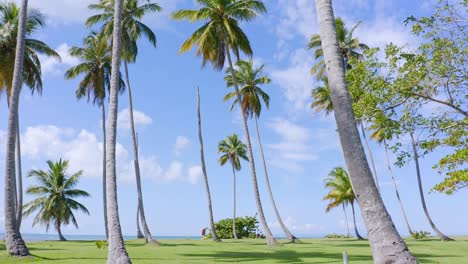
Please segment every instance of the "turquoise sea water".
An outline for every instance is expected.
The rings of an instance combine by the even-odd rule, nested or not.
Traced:
[[[26,241],[39,241],[58,240],[58,235],[54,234],[22,234],[23,239]],[[89,240],[89,241],[102,240],[106,240],[105,236],[101,235],[68,235],[64,234],[65,238],[69,240],[80,240],[84,241]],[[167,240],[174,239],[201,239],[197,236],[156,236],[155,239]],[[136,239],[136,236],[124,236],[124,239],[127,240]],[[4,238],[4,234],[0,232],[0,240]]]

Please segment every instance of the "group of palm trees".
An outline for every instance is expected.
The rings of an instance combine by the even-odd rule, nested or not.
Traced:
[[[67,79],[82,77],[76,92],[77,99],[85,97],[101,108],[104,143],[103,177],[104,218],[109,244],[108,263],[131,263],[123,241],[118,210],[116,172],[116,146],[118,94],[126,88],[129,96],[130,122],[138,197],[137,216],[141,221],[147,243],[158,243],[152,237],[146,221],[141,185],[137,135],[133,119],[133,108],[131,84],[127,65],[136,61],[138,53],[137,40],[144,36],[154,47],[156,43],[155,33],[140,20],[147,14],[160,11],[161,7],[149,1],[129,0],[101,0],[96,4],[91,4],[90,8],[100,13],[86,20],[86,26],[99,28],[85,37],[82,47],[72,47],[70,54],[77,57],[83,62],[65,72]],[[343,201],[349,202],[353,208],[355,199],[360,206],[374,257],[375,263],[417,263],[396,229],[385,207],[377,186],[375,168],[371,171],[360,138],[358,123],[364,133],[363,123],[354,115],[352,103],[354,98],[349,94],[345,77],[349,57],[360,57],[358,50],[368,48],[351,37],[354,29],[347,31],[342,21],[335,21],[331,0],[315,0],[320,34],[312,38],[309,47],[315,49],[315,58],[322,58],[313,70],[321,77],[327,76],[324,89],[314,91],[314,96],[325,103],[314,102],[315,106],[334,113],[349,177],[345,177],[344,169],[336,171],[335,178],[347,186],[345,200],[337,200],[327,208],[337,206]],[[209,63],[217,70],[223,70],[227,59],[226,81],[228,87],[234,87],[233,91],[226,96],[225,100],[234,99],[231,109],[238,105],[243,124],[245,145],[236,134],[219,143],[219,150],[222,154],[220,164],[231,163],[235,180],[235,171],[240,168],[240,159],[248,159],[259,220],[262,225],[269,246],[278,245],[267,224],[260,197],[248,123],[249,117],[254,119],[267,188],[277,217],[287,236],[292,241],[296,240],[283,223],[274,202],[258,128],[258,120],[263,102],[268,108],[270,97],[259,87],[269,82],[268,78],[262,75],[262,66],[256,69],[251,60],[241,58],[251,58],[253,53],[249,40],[242,27],[267,11],[263,2],[259,0],[196,0],[201,8],[193,10],[181,10],[171,14],[174,19],[203,23],[181,46],[180,54],[196,48],[196,55],[201,57],[203,66]],[[5,187],[5,236],[8,253],[15,256],[26,256],[31,255],[21,236],[19,226],[21,218],[16,215],[22,208],[19,197],[22,186],[16,186],[16,172],[18,172],[18,185],[22,185],[20,171],[15,168],[20,161],[19,156],[18,102],[22,83],[39,92],[42,88],[40,64],[37,54],[58,57],[57,53],[41,42],[27,38],[34,30],[43,25],[43,18],[37,10],[27,12],[28,0],[22,0],[19,8],[11,4],[1,5],[2,18],[1,27],[0,89],[6,89],[9,107],[7,139]],[[211,226],[213,233],[213,214],[204,157],[201,124],[200,97],[198,92],[198,118],[202,168],[207,192]],[[126,81],[121,77],[120,67],[123,60]],[[326,184],[331,187],[335,183],[330,179]],[[220,241],[214,233],[212,240]],[[108,102],[106,127],[106,101]],[[235,225],[232,236],[236,236]]]

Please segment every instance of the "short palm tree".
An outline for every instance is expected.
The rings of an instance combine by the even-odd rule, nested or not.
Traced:
[[[18,33],[18,28],[20,8],[16,4],[9,2],[1,2],[0,8],[0,95],[5,92],[8,103],[12,90],[13,74],[15,63],[15,56]],[[36,92],[41,93],[43,89],[41,71],[41,63],[38,55],[50,56],[59,59],[59,55],[45,43],[39,40],[30,38],[36,31],[45,25],[45,19],[42,13],[36,9],[29,9],[26,20],[25,37],[25,44],[24,60],[22,78],[24,84],[29,87],[32,93]],[[17,224],[17,228],[20,229],[22,218],[23,194],[21,164],[21,150],[19,124],[19,115],[17,115],[16,155],[16,159],[18,171],[16,173],[18,185],[16,189],[17,197],[16,216]]]
[[[81,63],[68,69],[65,73],[65,79],[72,79],[83,76],[76,90],[75,94],[77,99],[87,98],[88,102],[90,101],[94,104],[101,108],[103,139],[103,174],[102,178],[103,182],[103,208],[107,208],[106,195],[106,149],[105,145],[106,139],[106,127],[105,102],[106,94],[109,89],[110,84],[111,66],[111,52],[108,43],[108,39],[105,35],[93,32],[83,40],[83,47],[72,47],[70,50],[70,55],[80,59]],[[106,210],[104,210],[104,220],[106,237],[108,237],[107,216]],[[122,93],[125,87],[124,83],[121,79],[119,88]]]
[[[261,113],[263,104],[264,104],[268,110],[270,100],[269,95],[259,86],[261,85],[270,83],[271,81],[269,77],[263,74],[264,65],[255,68],[252,60],[246,61],[241,60],[236,63],[236,67],[234,71],[239,85],[241,86],[240,91],[242,97],[241,100],[241,104],[243,105],[244,113],[248,118],[253,118],[255,122],[256,133],[263,165],[266,185],[268,190],[271,202],[276,215],[277,220],[289,240],[293,242],[297,239],[289,230],[284,223],[277,208],[271,188],[267,167],[260,136],[258,125],[258,119]],[[238,104],[235,92],[230,92],[223,98],[226,101],[233,99],[231,110]],[[228,87],[232,87],[234,84],[233,77],[230,70],[226,71],[225,79]]]
[[[246,154],[246,145],[239,139],[237,134],[233,134],[232,136],[228,136],[223,140],[218,143],[218,153],[222,153],[222,155],[218,160],[221,166],[222,166],[229,162],[232,166],[233,178],[233,231],[233,238],[238,240],[235,223],[236,219],[236,171],[241,171],[241,159],[248,161]]]
[[[353,190],[351,184],[348,174],[344,168],[340,167],[336,167],[329,173],[328,177],[324,179],[325,187],[330,190],[324,198],[324,200],[329,200],[329,203],[326,208],[326,211],[329,212],[330,210],[339,206],[346,206],[350,204],[352,208],[354,227],[356,236],[359,240],[363,239],[360,235],[357,228],[356,223],[355,213],[354,206],[354,202],[356,198]]]
[[[360,52],[369,48],[366,44],[360,43],[359,39],[353,37],[354,30],[359,26],[360,22],[358,22],[352,29],[348,29],[342,19],[339,17],[335,19],[338,39],[340,51],[347,69],[351,67],[348,63],[349,58],[352,57],[360,60],[363,56]],[[314,58],[319,61],[311,68],[311,74],[316,75],[317,80],[321,80],[326,74],[326,70],[321,43],[320,34],[314,34],[311,38],[307,46],[308,49],[315,49]]]
[[[61,231],[61,227],[71,223],[78,229],[78,224],[73,211],[80,211],[89,215],[87,208],[75,199],[78,198],[91,196],[86,191],[74,188],[78,183],[82,174],[82,170],[70,176],[67,175],[68,161],[60,159],[58,162],[47,161],[48,167],[48,171],[40,170],[33,170],[29,173],[29,177],[33,178],[39,183],[29,187],[26,192],[29,194],[40,196],[24,206],[24,212],[25,216],[32,215],[34,212],[39,211],[35,217],[33,222],[33,226],[37,224],[45,225],[47,231],[52,224],[57,231],[61,242],[66,240]]]
[[[247,22],[251,21],[261,14],[266,12],[266,7],[262,1],[254,0],[196,0],[202,6],[197,10],[180,10],[173,13],[172,18],[179,20],[187,20],[190,22],[204,22],[203,26],[196,30],[181,46],[179,53],[189,52],[194,46],[197,46],[196,55],[202,57],[202,66],[205,66],[207,62],[211,63],[215,69],[220,70],[224,69],[225,59],[227,58],[231,72],[233,75],[233,84],[241,111],[243,125],[255,197],[259,219],[265,233],[267,244],[271,246],[279,244],[273,236],[269,228],[264,214],[259,192],[258,187],[254,161],[247,121],[241,101],[241,96],[240,91],[235,74],[231,53],[232,51],[239,61],[241,51],[248,56],[252,56],[253,52],[248,38],[240,26],[239,22]]]
[[[126,0],[123,2],[122,25],[122,56],[124,65],[129,104],[131,134],[133,143],[133,149],[135,172],[138,196],[138,209],[142,222],[144,235],[148,243],[159,243],[153,239],[146,220],[143,202],[141,185],[140,168],[138,154],[138,147],[134,121],[132,93],[129,76],[128,63],[135,63],[138,53],[138,48],[137,41],[143,36],[147,38],[154,47],[156,46],[156,36],[152,30],[140,20],[148,14],[160,11],[161,7],[157,3],[152,3],[148,0],[144,1],[136,0]],[[103,13],[92,16],[86,20],[86,25],[91,26],[102,22],[102,33],[110,37],[112,36],[114,23],[114,0],[102,0],[97,4],[88,5],[90,9],[96,10]]]

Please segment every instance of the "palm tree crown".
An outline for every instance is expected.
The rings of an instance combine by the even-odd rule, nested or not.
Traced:
[[[23,71],[23,83],[29,87],[32,92],[42,93],[42,74],[41,63],[38,55],[52,56],[58,59],[61,57],[55,51],[42,41],[30,38],[35,31],[45,25],[45,19],[42,13],[35,9],[29,9],[26,24],[25,55]],[[18,29],[19,8],[16,4],[9,2],[2,2],[0,5],[0,78],[0,94],[4,89],[8,96],[10,95],[13,75]]]
[[[202,7],[198,10],[179,10],[173,14],[173,18],[179,20],[187,20],[191,22],[205,21],[204,25],[195,31],[182,45],[179,51],[181,53],[187,52],[191,50],[193,46],[197,46],[196,55],[201,56],[203,61],[201,66],[205,66],[207,62],[211,63],[215,69],[221,70],[224,66],[227,50],[231,49],[239,59],[240,51],[249,56],[253,53],[248,39],[246,35],[240,27],[239,21],[250,21],[257,17],[260,13],[266,13],[266,6],[261,1],[251,0],[196,0]]]
[[[262,108],[262,100],[268,109],[269,107],[270,98],[268,94],[261,89],[260,84],[267,84],[271,82],[270,78],[262,73],[264,66],[264,64],[257,68],[254,67],[252,60],[246,61],[242,60],[238,61],[234,70],[238,82],[241,87],[240,92],[242,96],[242,107],[246,116],[251,117],[255,114],[258,118],[260,116]],[[224,98],[224,102],[235,98],[232,103],[231,110],[238,104],[235,91],[228,93]],[[228,87],[234,86],[233,76],[230,70],[226,70],[225,80]]]
[[[344,168],[340,167],[336,167],[329,173],[328,177],[324,179],[325,187],[330,190],[324,198],[324,200],[328,200],[330,201],[326,208],[327,212],[334,208],[339,206],[343,204],[353,203],[355,199],[355,195],[351,186],[351,183],[348,174]]]
[[[369,48],[366,44],[360,43],[359,39],[353,37],[354,30],[359,26],[360,22],[358,22],[352,29],[348,29],[342,19],[338,17],[335,19],[337,34],[339,45],[340,50],[344,61],[347,62],[350,57],[360,59],[364,56],[360,52]],[[323,51],[321,45],[321,40],[319,34],[314,34],[311,38],[307,46],[308,49],[315,49],[314,57],[319,61],[311,68],[311,74],[316,75],[317,80],[321,80],[325,75],[325,64],[323,56]],[[351,66],[347,63],[344,63],[348,69]]]
[[[246,155],[246,145],[239,139],[237,134],[233,134],[232,136],[228,136],[223,140],[219,142],[218,147],[218,153],[224,153],[218,160],[221,165],[225,165],[229,161],[232,165],[235,170],[239,171],[241,168],[240,158],[247,161],[248,159]]]
[[[49,171],[37,170],[32,170],[28,176],[37,180],[38,185],[30,186],[27,190],[28,194],[40,196],[24,206],[24,214],[28,216],[39,210],[33,222],[33,225],[40,224],[45,225],[47,230],[52,225],[58,230],[60,235],[60,225],[67,225],[71,223],[78,228],[78,224],[73,211],[80,211],[89,215],[87,208],[74,199],[81,197],[89,197],[90,195],[85,191],[73,188],[77,185],[82,174],[82,170],[68,177],[67,175],[68,161],[60,159],[58,162],[46,161],[49,167]]]

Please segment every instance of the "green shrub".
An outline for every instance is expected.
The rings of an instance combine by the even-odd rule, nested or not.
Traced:
[[[343,235],[332,233],[333,234],[329,234],[325,235],[325,238],[334,239],[341,239],[352,238],[352,236],[344,235]]]
[[[236,229],[238,238],[257,238],[257,232],[259,232],[259,236],[262,238],[266,237],[258,231],[258,221],[256,216],[252,217],[246,216],[248,217],[236,217]],[[215,228],[217,234],[220,239],[233,239],[232,218],[226,218],[228,219],[223,219],[215,223]],[[206,235],[207,238],[211,238],[211,232]]]
[[[423,231],[416,231],[411,233],[412,238],[419,240],[422,239],[426,239],[430,233],[431,232]]]
[[[105,249],[107,244],[107,242],[103,240],[100,240],[96,241],[96,247],[99,249]]]

